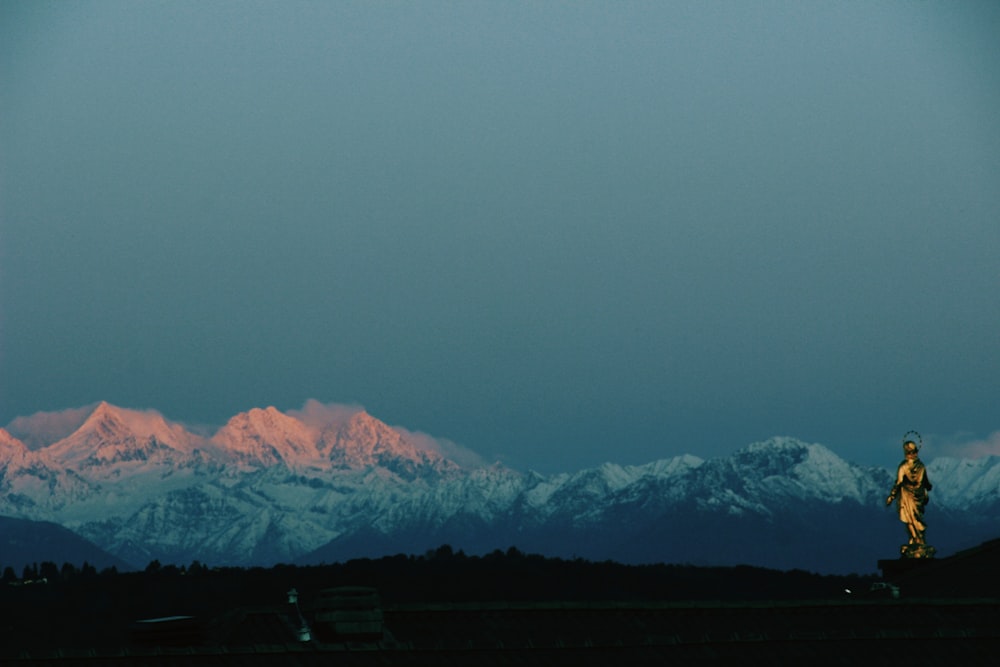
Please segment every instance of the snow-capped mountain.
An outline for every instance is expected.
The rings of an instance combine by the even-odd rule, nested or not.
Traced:
[[[317,444],[317,433],[298,420],[282,413],[272,406],[265,409],[256,408],[235,416],[213,436],[212,441],[233,458],[244,468],[257,468],[281,465],[291,469],[321,465]]]
[[[703,565],[749,564],[830,572],[873,572],[877,559],[896,557],[905,530],[883,502],[893,480],[889,470],[851,465],[823,446],[782,437],[752,444],[728,457],[705,460],[686,455],[634,467],[608,463],[597,468],[550,476],[516,471],[499,465],[465,468],[361,410],[339,411],[323,417],[256,408],[233,417],[211,437],[199,436],[151,411],[126,410],[102,402],[68,435],[34,450],[0,428],[0,515],[59,523],[125,561],[141,566],[153,559],[174,563],[257,564],[334,561],[352,557],[421,552],[446,543],[474,553],[512,546],[549,555],[629,562],[685,562]],[[929,538],[943,554],[995,537],[1000,496],[1000,458],[967,461],[939,459],[927,465],[935,486],[928,515]]]
[[[178,425],[169,423],[158,413],[129,410],[115,407],[102,401],[81,426],[69,436],[44,449],[45,453],[54,461],[67,468],[80,472],[93,470],[99,475],[107,470],[119,476],[125,469],[155,465],[184,465],[197,457],[197,438]]]
[[[457,469],[457,465],[435,452],[418,449],[397,431],[371,416],[366,412],[360,411],[341,423],[332,423],[326,426],[321,433],[318,445],[320,450],[334,467],[342,469],[377,466],[411,478],[421,472],[443,472]]]

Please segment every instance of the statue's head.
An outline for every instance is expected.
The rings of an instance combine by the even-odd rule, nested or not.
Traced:
[[[904,455],[908,458],[916,458],[919,450],[922,444],[922,438],[918,432],[912,430],[903,435],[903,447]],[[908,438],[912,435],[917,436],[917,441]]]

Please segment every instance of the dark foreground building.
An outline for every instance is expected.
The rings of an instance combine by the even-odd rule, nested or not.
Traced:
[[[866,591],[842,591],[840,597],[823,600],[688,601],[454,602],[383,602],[376,589],[339,586],[311,596],[290,591],[289,599],[273,605],[239,607],[210,618],[179,616],[142,619],[131,624],[119,645],[87,648],[76,645],[20,648],[11,644],[0,649],[0,665],[241,665],[385,665],[708,665],[750,661],[754,664],[856,665],[914,660],[924,663],[967,665],[994,664],[1000,645],[1000,548],[999,539],[951,557],[927,561],[914,568],[894,561],[882,562],[885,581]]]

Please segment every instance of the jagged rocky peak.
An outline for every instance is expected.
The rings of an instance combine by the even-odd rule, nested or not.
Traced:
[[[347,419],[328,424],[323,430],[320,445],[322,450],[328,452],[331,459],[359,463],[367,463],[375,451],[398,446],[402,439],[399,433],[393,430],[387,425],[371,416],[365,410],[359,410]]]
[[[272,405],[265,408],[253,408],[246,412],[240,413],[232,417],[224,428],[250,433],[265,435],[279,433],[293,433],[303,431],[306,427],[300,421],[280,411]]]
[[[270,406],[264,409],[258,408],[233,416],[211,439],[224,450],[244,462],[267,466],[282,463],[289,465],[309,462],[317,457],[316,444],[317,434],[315,430],[297,419]]]
[[[442,463],[446,460],[438,453],[417,447],[406,438],[402,433],[370,415],[363,409],[351,415],[346,421],[331,424],[323,430],[320,442],[320,448],[335,465],[358,467],[404,462],[420,465]]]
[[[351,416],[343,425],[342,432],[351,434],[352,439],[374,443],[394,443],[402,440],[401,435],[382,421],[372,416],[365,410],[360,410]]]
[[[735,453],[730,460],[735,470],[747,480],[758,480],[773,491],[792,492],[830,499],[850,498],[859,502],[867,502],[870,498],[878,495],[883,471],[863,468],[846,461],[825,446],[814,443],[807,443],[794,438],[781,436],[753,443]]]
[[[161,414],[153,410],[143,411],[120,408],[102,400],[77,431],[78,434],[84,432],[108,438],[132,436],[142,440],[154,438],[162,444],[178,449],[183,449],[191,442],[191,435],[181,425],[168,423]]]
[[[733,459],[738,462],[754,462],[759,469],[771,470],[776,473],[785,473],[806,467],[846,472],[852,465],[823,445],[816,443],[808,443],[788,436],[777,436],[764,441],[753,443],[735,453]]]
[[[105,437],[115,437],[127,429],[120,410],[115,408],[105,401],[101,401],[77,431],[91,433]]]
[[[774,437],[767,440],[752,443],[736,452],[732,457],[735,464],[751,464],[763,473],[778,474],[787,471],[810,458],[814,446],[790,437]]]
[[[176,424],[169,424],[158,412],[123,409],[102,401],[94,409],[81,426],[67,437],[51,445],[44,450],[56,460],[68,465],[97,465],[122,461],[168,458],[172,460],[175,453],[189,454],[194,445],[195,438],[182,427]]]

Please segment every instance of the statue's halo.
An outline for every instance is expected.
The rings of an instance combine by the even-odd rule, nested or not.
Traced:
[[[912,433],[912,435],[916,436],[916,443],[918,451],[922,446],[922,438],[919,432],[912,430],[905,433],[902,440],[904,445],[909,441],[909,437]]]

